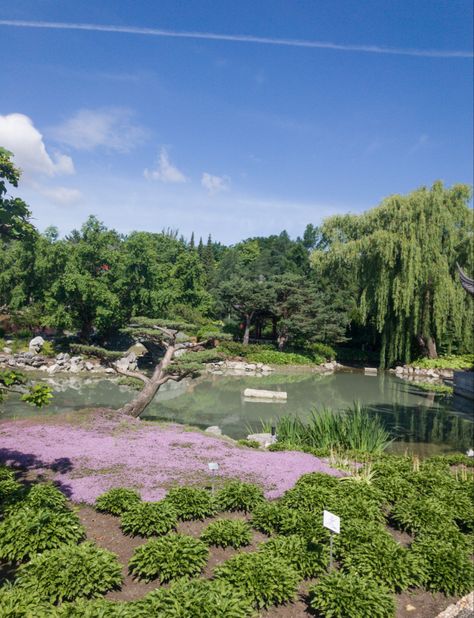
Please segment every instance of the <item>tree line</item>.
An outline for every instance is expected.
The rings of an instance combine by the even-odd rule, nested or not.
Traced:
[[[20,328],[33,329],[39,326],[77,332],[81,340],[104,342],[136,316],[196,324],[204,331],[224,331],[246,344],[252,340],[271,341],[281,350],[303,348],[312,342],[369,347],[380,352],[381,365],[408,361],[414,356],[471,351],[473,303],[457,281],[456,265],[458,261],[468,273],[473,273],[473,225],[469,186],[461,185],[446,187],[437,181],[431,188],[421,188],[407,195],[387,198],[381,205],[362,214],[330,217],[319,226],[307,225],[301,238],[291,239],[287,233],[248,239],[228,247],[210,238],[205,240],[185,239],[172,229],[155,232],[135,231],[125,235],[107,227],[93,215],[81,227],[62,238],[53,226],[40,233],[31,225],[29,208],[20,199],[8,196],[9,185],[18,186],[19,172],[14,166],[12,154],[0,149],[0,306]]]

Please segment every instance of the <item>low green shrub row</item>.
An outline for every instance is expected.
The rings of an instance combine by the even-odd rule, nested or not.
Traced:
[[[436,359],[422,358],[411,363],[411,366],[426,369],[471,369],[474,365],[474,354],[464,354],[462,355],[449,355],[441,356]]]

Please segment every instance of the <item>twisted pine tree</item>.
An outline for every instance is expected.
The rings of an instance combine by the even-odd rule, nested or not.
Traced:
[[[208,332],[198,341],[195,335],[198,329],[195,325],[177,321],[161,320],[144,317],[135,317],[130,325],[120,331],[147,346],[152,345],[162,348],[164,353],[151,374],[147,375],[140,371],[132,371],[121,367],[117,360],[124,356],[122,352],[109,351],[99,347],[75,345],[75,350],[91,356],[96,356],[120,375],[140,380],[143,384],[142,390],[138,392],[135,398],[117,411],[135,417],[140,417],[150,403],[161,386],[169,381],[180,381],[187,377],[197,377],[203,368],[204,364],[220,358],[220,354],[212,349],[206,349],[206,346],[213,345],[220,340],[229,339],[229,335],[218,332]]]
[[[469,271],[473,271],[474,239],[473,213],[468,204],[471,194],[469,186],[459,184],[446,189],[441,182],[436,182],[431,189],[421,188],[405,196],[395,195],[384,200],[381,205],[360,215],[335,216],[326,220],[322,226],[320,248],[313,253],[313,263],[334,274],[340,269],[350,269],[358,283],[360,315],[364,323],[372,321],[381,337],[381,366],[388,366],[397,361],[410,362],[414,350],[426,356],[436,358],[439,345],[449,349],[453,343],[460,349],[468,349],[472,342],[473,301],[464,292],[456,275],[456,261],[466,265]]]

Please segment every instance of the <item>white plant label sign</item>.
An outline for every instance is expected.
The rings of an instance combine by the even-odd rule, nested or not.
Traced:
[[[217,471],[219,468],[219,464],[216,462],[210,462],[209,464],[208,462],[208,467],[211,472],[217,472]]]
[[[328,511],[324,510],[323,513],[323,526],[327,528],[332,532],[339,534],[340,532],[340,517]]]

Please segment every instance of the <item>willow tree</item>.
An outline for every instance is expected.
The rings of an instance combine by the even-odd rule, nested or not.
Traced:
[[[129,326],[120,330],[138,342],[142,343],[148,348],[160,348],[164,352],[150,374],[137,370],[132,370],[123,367],[120,361],[124,353],[107,350],[99,347],[78,345],[74,347],[75,351],[88,355],[98,357],[118,374],[141,381],[143,386],[133,399],[118,410],[118,412],[139,418],[161,387],[169,381],[179,382],[185,378],[198,376],[205,363],[220,358],[220,355],[211,349],[206,349],[206,346],[213,345],[219,340],[230,338],[227,334],[209,331],[204,333],[199,341],[195,334],[198,328],[194,325],[176,321],[161,320],[144,317],[136,317]]]
[[[381,338],[381,366],[390,365],[397,361],[409,362],[414,351],[435,359],[439,345],[448,348],[454,343],[467,349],[472,341],[471,331],[473,314],[472,300],[464,292],[456,276],[456,262],[466,265],[468,271],[473,271],[473,214],[469,207],[470,187],[458,184],[448,188],[438,181],[429,189],[423,187],[407,195],[394,195],[383,201],[379,206],[360,215],[335,216],[328,219],[322,224],[320,248],[312,254],[313,263],[324,270],[336,273],[338,269],[350,269],[358,284],[360,317],[363,323],[372,322]]]

